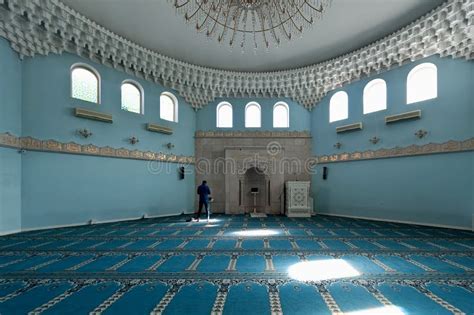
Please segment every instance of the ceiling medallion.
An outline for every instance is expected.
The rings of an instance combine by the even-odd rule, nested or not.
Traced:
[[[172,0],[175,8],[179,14],[183,15],[187,23],[195,23],[195,27],[198,32],[204,32],[208,38],[216,38],[219,43],[228,45],[232,47],[239,46],[243,52],[247,47],[251,47],[255,50],[262,48],[278,47],[284,41],[288,41],[302,35],[303,31],[315,25],[315,19],[319,19],[323,16],[332,0]]]

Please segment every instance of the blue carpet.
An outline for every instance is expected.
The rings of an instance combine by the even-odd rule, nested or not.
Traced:
[[[364,311],[368,314],[474,314],[474,233],[454,230],[322,216],[298,219],[282,217],[256,218],[223,215],[214,217],[212,222],[186,223],[184,217],[172,217],[29,232],[0,237],[0,314],[101,314],[282,314],[351,314]]]

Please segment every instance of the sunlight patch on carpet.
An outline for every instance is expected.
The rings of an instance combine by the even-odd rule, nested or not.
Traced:
[[[299,262],[289,267],[288,272],[290,278],[301,281],[319,281],[333,279],[337,279],[355,277],[360,275],[360,273],[346,261],[342,259],[329,259],[327,260],[320,260]]]
[[[281,234],[278,231],[269,229],[254,229],[252,230],[245,230],[233,232],[232,234],[238,236],[258,237],[261,236],[269,236]]]

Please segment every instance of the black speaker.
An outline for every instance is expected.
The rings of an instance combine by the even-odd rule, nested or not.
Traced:
[[[182,180],[185,178],[185,168],[186,167],[182,166],[178,168],[179,179]]]
[[[323,180],[326,180],[328,175],[328,169],[327,167],[323,167]]]

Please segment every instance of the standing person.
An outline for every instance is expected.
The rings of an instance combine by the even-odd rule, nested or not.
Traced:
[[[198,223],[199,221],[200,216],[202,209],[203,205],[204,206],[206,210],[206,214],[209,210],[209,200],[211,193],[210,189],[207,185],[207,181],[203,180],[201,185],[197,188],[197,193],[199,196],[199,205],[198,210],[194,218]]]

